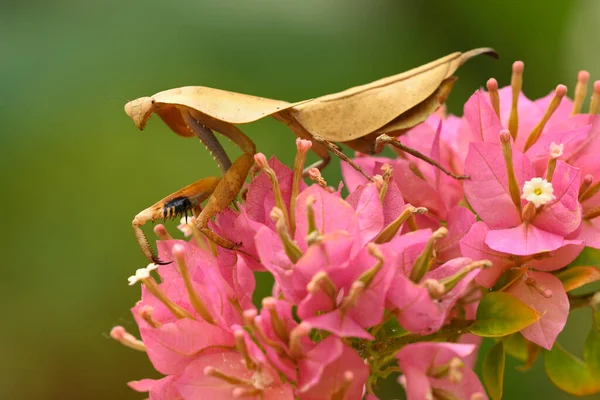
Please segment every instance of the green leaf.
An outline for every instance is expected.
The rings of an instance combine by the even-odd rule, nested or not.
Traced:
[[[409,332],[400,325],[395,317],[393,317],[384,322],[382,329],[378,332],[377,337],[383,339],[398,338],[407,335]]]
[[[567,292],[578,288],[586,284],[600,280],[600,268],[592,266],[577,266],[575,267],[568,268],[556,274],[563,284],[564,287]]]
[[[504,373],[505,367],[505,358],[504,345],[503,341],[499,341],[491,348],[484,359],[482,372],[483,374],[483,381],[488,392],[493,400],[499,400],[502,398]]]
[[[520,361],[525,362],[527,359],[527,346],[525,338],[521,334],[517,332],[508,336],[503,339],[504,343],[504,348],[506,353]]]
[[[567,393],[579,396],[594,394],[600,391],[600,380],[593,376],[583,361],[565,350],[556,342],[551,351],[544,352],[544,364],[547,376],[556,386]]]
[[[587,366],[593,378],[598,382],[600,382],[600,311],[596,311],[593,316],[593,324],[584,345],[583,356]]]
[[[585,247],[576,259],[568,265],[574,266],[589,265],[596,265],[600,264],[600,250],[589,247]]]
[[[541,317],[535,311],[513,295],[503,292],[492,292],[485,295],[481,300],[476,313],[476,319],[469,329],[473,333],[479,336],[488,337],[499,337],[508,335],[519,331],[537,321]]]
[[[506,353],[519,360],[525,363],[523,365],[515,367],[519,370],[524,372],[530,370],[537,359],[541,351],[541,347],[523,337],[521,333],[517,332],[503,339]]]

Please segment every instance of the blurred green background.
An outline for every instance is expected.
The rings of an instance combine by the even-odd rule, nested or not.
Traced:
[[[132,235],[130,221],[138,211],[188,183],[219,171],[197,140],[178,138],[155,116],[144,132],[138,132],[123,111],[125,100],[184,85],[202,85],[290,101],[314,97],[394,74],[455,51],[490,45],[502,54],[499,62],[486,57],[472,60],[459,71],[460,78],[449,101],[449,110],[458,114],[469,95],[493,75],[505,86],[509,81],[511,63],[518,58],[525,60],[525,91],[531,98],[547,94],[558,82],[573,86],[578,68],[590,69],[593,79],[600,79],[600,53],[598,49],[600,1],[531,1],[481,0],[441,1],[266,0],[260,1],[53,0],[0,3],[0,168],[2,179],[1,288],[4,321],[0,330],[0,399],[142,399],[124,384],[129,380],[156,376],[144,354],[126,349],[107,337],[112,326],[119,324],[136,331],[129,309],[139,297],[139,287],[128,287],[126,277],[147,264]],[[551,386],[539,360],[532,373],[516,373],[513,362],[507,365],[506,399],[571,398]],[[276,121],[262,121],[245,128],[261,151],[290,163],[295,149],[293,135]],[[576,311],[559,341],[577,353],[590,326],[588,310]],[[337,161],[324,174],[330,183],[340,179]]]

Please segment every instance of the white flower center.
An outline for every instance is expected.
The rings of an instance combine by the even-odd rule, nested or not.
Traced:
[[[557,144],[553,141],[550,146],[550,157],[553,158],[558,158],[563,155],[564,148],[564,144]]]
[[[274,382],[273,378],[267,373],[265,372],[256,371],[251,378],[252,383],[255,388],[260,390],[264,390]]]
[[[536,208],[549,202],[550,201],[555,199],[553,192],[554,190],[552,184],[545,179],[540,178],[539,176],[528,181],[526,181],[523,187],[523,192],[521,198],[533,203]]]

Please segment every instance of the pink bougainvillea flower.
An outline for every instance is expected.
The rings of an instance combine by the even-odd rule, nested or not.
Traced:
[[[486,244],[493,250],[521,256],[556,250],[566,245],[565,238],[579,227],[581,220],[581,206],[578,201],[579,179],[578,170],[561,161],[551,158],[549,178],[551,182],[536,177],[530,162],[526,156],[512,149],[510,145],[510,133],[506,129],[500,133],[502,144],[490,143],[471,143],[465,166],[465,170],[472,178],[464,183],[466,197],[477,214],[490,228],[485,240]],[[538,178],[541,184],[535,186]],[[522,193],[523,188],[527,193]]]
[[[473,279],[480,273],[481,269],[489,267],[488,261],[474,262],[468,258],[458,258],[449,261],[433,270],[426,273],[422,278],[415,282],[408,276],[398,274],[394,279],[387,296],[388,309],[394,311],[401,326],[408,331],[420,334],[430,334],[440,329],[446,322],[448,317],[460,298],[467,293]]]
[[[476,374],[462,361],[475,350],[475,345],[448,343],[430,343],[424,342],[407,345],[397,353],[398,364],[404,374],[400,380],[405,387],[408,400],[419,400],[431,398],[447,398],[470,399],[475,395],[482,399],[487,399],[484,389]]]
[[[183,277],[191,282],[194,289],[192,297],[203,304],[215,323],[225,329],[230,329],[231,325],[242,323],[242,317],[241,310],[253,308],[252,299],[248,294],[254,290],[255,283],[253,274],[243,259],[224,251],[219,253],[219,257],[214,256],[188,242],[180,241],[164,241],[159,244],[160,256],[170,260],[175,260],[174,265],[159,269],[159,274],[166,281]],[[182,275],[181,270],[187,270],[189,275]]]
[[[156,283],[149,274],[145,276],[138,273],[144,283],[142,290],[142,298],[132,310],[140,331],[147,353],[155,368],[163,374],[175,374],[180,372],[202,351],[213,346],[234,346],[233,334],[228,330],[215,325],[212,315],[206,308],[202,308],[202,300],[193,299],[200,287],[180,277],[170,277],[161,284]],[[160,272],[175,267],[171,265],[159,267]],[[165,272],[165,276],[169,276],[169,272]]]
[[[396,269],[395,253],[384,249],[380,249],[373,244],[364,248],[355,257],[348,259],[347,254],[340,258],[335,258],[321,250],[312,252],[306,258],[299,261],[295,269],[301,271],[305,265],[322,265],[321,269],[315,274],[307,286],[308,295],[298,304],[298,316],[309,323],[314,327],[326,330],[340,336],[350,336],[368,338],[372,337],[364,329],[378,324],[382,321],[385,305],[386,294]],[[336,247],[334,243],[325,248]],[[325,237],[323,243],[329,240]]]

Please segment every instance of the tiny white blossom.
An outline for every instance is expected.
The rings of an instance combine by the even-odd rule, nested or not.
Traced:
[[[563,155],[564,145],[565,144],[557,144],[553,141],[550,145],[550,157],[553,158],[558,158]]]
[[[153,263],[149,263],[147,267],[146,268],[147,271],[150,272],[158,268],[158,264]]]
[[[534,204],[536,208],[549,202],[550,201],[555,199],[553,192],[554,190],[552,184],[545,179],[540,178],[539,176],[528,181],[526,181],[523,187],[523,193],[521,197],[522,198]]]
[[[129,285],[133,285],[139,281],[140,281],[149,277],[151,271],[157,269],[159,265],[152,263],[151,263],[145,268],[137,269],[135,275],[128,277]]]
[[[193,234],[192,225],[194,223],[195,219],[194,217],[187,217],[187,216],[181,218],[180,223],[177,227],[177,229],[181,231],[184,235],[185,237],[189,237]]]

